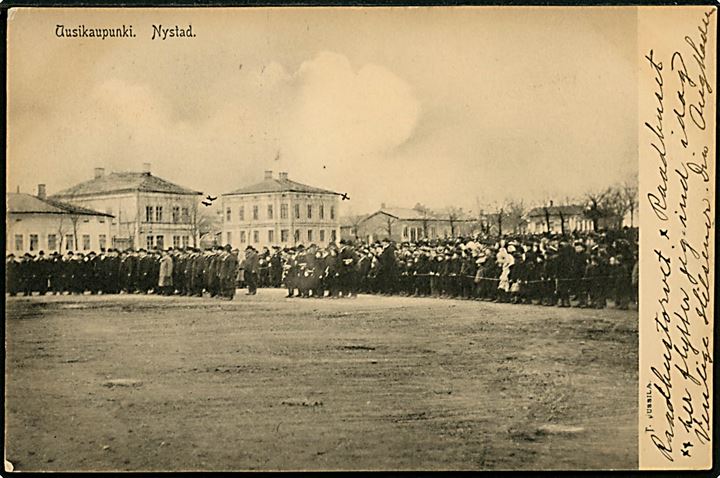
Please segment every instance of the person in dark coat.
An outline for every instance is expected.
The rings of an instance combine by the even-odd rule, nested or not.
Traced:
[[[6,282],[6,289],[7,293],[11,296],[16,296],[20,290],[19,281],[19,270],[20,272],[19,262],[12,253],[6,256],[6,268],[5,272]]]
[[[232,251],[232,246],[229,244],[225,246],[225,250],[222,256],[220,267],[220,293],[222,297],[232,300],[234,297],[236,289],[236,278],[238,267],[238,258]]]
[[[254,295],[257,293],[258,277],[258,255],[256,250],[251,246],[247,246],[245,253],[245,257],[242,264],[242,267],[244,271],[244,276],[248,291],[245,295]]]

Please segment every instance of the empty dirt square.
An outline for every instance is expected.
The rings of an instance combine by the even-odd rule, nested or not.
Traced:
[[[17,470],[348,470],[590,469],[608,467],[637,468],[637,312],[502,304],[474,301],[374,296],[343,300],[317,299],[285,299],[282,290],[262,290],[255,296],[238,295],[234,300],[134,295],[8,298],[6,304],[6,457]]]

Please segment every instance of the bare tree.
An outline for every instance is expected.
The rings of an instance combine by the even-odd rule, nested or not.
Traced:
[[[199,208],[198,201],[193,201],[192,207],[190,209],[190,223],[193,240],[193,247],[198,247],[199,241],[209,234],[214,234],[221,230],[220,224],[221,222],[221,218],[218,213],[206,208]]]
[[[429,221],[432,216],[430,209],[418,202],[413,209],[417,211],[421,214],[421,218],[423,234],[424,238],[429,238],[428,229]]]
[[[524,201],[522,199],[518,200],[513,199],[506,201],[507,215],[506,219],[515,234],[520,232],[523,225],[526,208]]]
[[[636,176],[625,182],[621,187],[621,193],[626,211],[624,211],[630,215],[630,227],[634,227],[634,216],[639,204],[638,185],[637,177]]]
[[[462,208],[454,207],[452,206],[445,209],[443,216],[447,218],[450,226],[450,237],[456,237],[457,228],[457,224],[464,214]]]
[[[585,216],[592,221],[593,226],[593,230],[597,231],[599,228],[599,223],[600,219],[605,218],[609,215],[606,202],[611,191],[611,189],[600,192],[590,192],[586,194],[587,206],[585,210]]]
[[[392,239],[392,233],[394,224],[398,221],[393,217],[389,215],[386,215],[385,231],[386,231],[388,238],[388,239]]]

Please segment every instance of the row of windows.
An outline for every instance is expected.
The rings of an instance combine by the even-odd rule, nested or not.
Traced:
[[[149,250],[153,248],[164,249],[165,247],[165,235],[146,235],[146,246]],[[172,247],[177,249],[178,248],[185,248],[189,247],[190,243],[190,236],[186,235],[181,236],[179,235],[172,235]]]
[[[60,242],[61,236],[54,234],[47,234],[47,251],[60,251],[62,247],[66,251],[71,251],[76,249],[75,244],[75,238],[73,234],[65,234],[62,244]],[[38,234],[28,234],[28,250],[32,252],[41,250],[39,241],[40,237]],[[80,235],[80,239],[81,250],[87,251],[91,250],[91,236],[87,234]],[[20,234],[15,234],[15,251],[25,251],[24,235]],[[107,244],[107,238],[105,234],[98,235],[98,248],[101,250],[106,248]]]
[[[266,213],[264,219],[270,220],[274,219],[275,212],[272,204],[268,204],[266,208]],[[280,209],[280,219],[288,219],[289,208],[288,204],[281,204]],[[260,207],[257,205],[252,205],[252,220],[256,221],[260,219]],[[306,219],[313,219],[315,209],[313,205],[309,204],[306,207]],[[317,207],[317,217],[321,220],[325,219],[325,206],[322,204]],[[301,204],[294,204],[294,219],[301,219]],[[243,205],[238,208],[238,220],[241,222],[245,221],[245,209]],[[226,222],[232,222],[232,207],[226,207],[225,214],[225,218]],[[335,210],[334,206],[330,206],[329,213],[330,220],[335,220]]]
[[[330,230],[328,235],[324,229],[319,229],[317,239],[313,229],[307,229],[305,233],[304,238],[301,229],[295,229],[293,238],[296,243],[306,239],[308,243],[317,240],[324,243],[328,237],[331,242],[337,241],[336,230]],[[288,243],[289,239],[290,230],[283,228],[280,232],[280,243]],[[269,228],[266,232],[267,243],[275,243],[275,231]],[[239,236],[239,243],[244,244],[249,240],[249,234],[244,231],[240,231]],[[260,243],[261,231],[255,230],[252,233],[252,243]],[[233,237],[232,232],[226,232],[226,243],[233,244]]]
[[[190,212],[188,207],[182,207],[176,206],[171,208],[171,217],[172,223],[190,223]],[[164,222],[163,206],[146,206],[145,217],[145,222],[155,222],[159,223]]]
[[[412,227],[404,226],[402,233],[403,239],[408,239],[412,241],[425,238],[425,231],[423,227]],[[430,239],[438,238],[437,231],[435,226],[430,226],[428,229],[428,235]],[[443,233],[446,238],[449,234],[449,230],[445,229]]]

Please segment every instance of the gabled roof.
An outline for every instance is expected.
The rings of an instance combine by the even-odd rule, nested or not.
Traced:
[[[578,205],[564,205],[562,206],[548,206],[547,208],[549,215],[557,217],[562,213],[564,216],[583,215],[585,210],[584,206]],[[532,209],[527,213],[527,217],[545,217],[545,207],[537,207]]]
[[[6,193],[6,209],[8,213],[25,214],[33,213],[52,214],[85,215],[113,217],[109,214],[82,207],[56,200],[47,198],[42,198],[23,193]]]
[[[152,192],[167,193],[187,195],[198,195],[202,193],[175,184],[146,172],[114,172],[78,184],[72,187],[59,192],[53,195],[53,197],[60,198],[73,198],[114,193],[139,191],[144,192]]]
[[[243,187],[228,193],[223,194],[223,196],[231,195],[254,194],[266,193],[283,192],[312,193],[340,195],[340,193],[303,184],[284,178],[269,178],[258,183]]]

